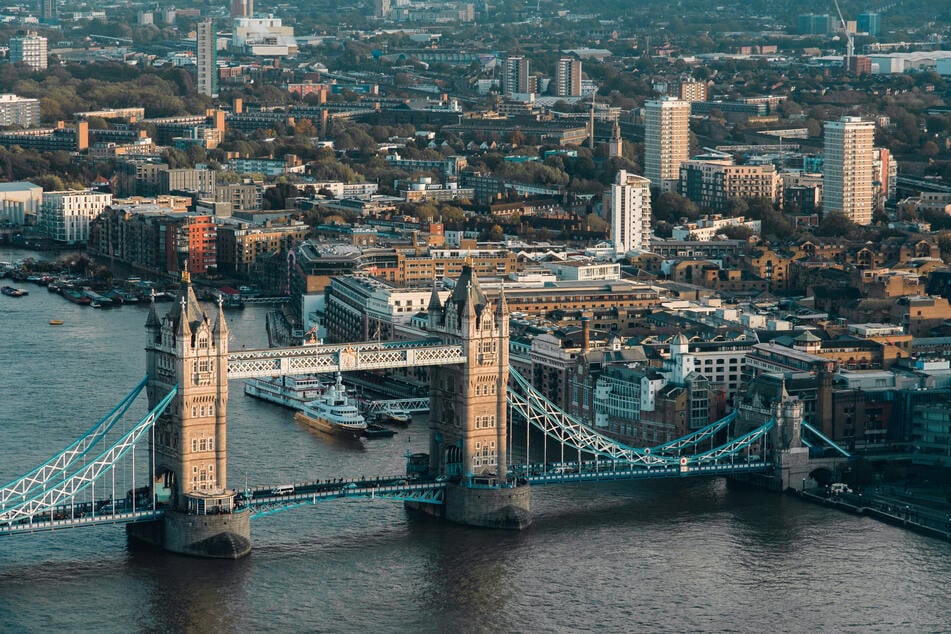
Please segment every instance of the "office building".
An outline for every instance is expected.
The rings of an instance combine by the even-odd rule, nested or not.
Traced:
[[[648,250],[650,243],[650,223],[651,219],[650,184],[648,179],[621,170],[617,173],[615,181],[605,193],[604,207],[610,214],[611,237],[614,244],[616,256],[622,257],[631,250]]]
[[[573,58],[561,58],[558,63],[557,67],[556,86],[556,96],[565,97],[565,96],[574,97],[581,96],[581,61]]]
[[[197,27],[197,35],[196,39],[197,47],[196,55],[197,67],[197,90],[199,94],[213,97],[217,95],[216,33],[214,20],[210,17],[199,21]]]
[[[857,117],[844,116],[838,121],[826,122],[824,127],[823,206],[825,212],[841,212],[858,225],[870,225],[873,208],[873,163],[874,123]]]
[[[34,32],[28,32],[10,38],[9,47],[9,60],[14,63],[22,63],[34,70],[43,70],[47,68],[47,49],[48,43],[46,37],[39,36]]]
[[[868,12],[864,13],[859,13],[857,20],[857,31],[859,32],[866,33],[871,36],[879,36],[881,27],[880,24],[880,17],[879,13]]]
[[[645,105],[645,142],[644,175],[650,182],[652,187],[657,188],[662,192],[676,191],[681,163],[689,158],[689,118],[691,110],[690,102],[668,97],[663,99],[647,101]]]

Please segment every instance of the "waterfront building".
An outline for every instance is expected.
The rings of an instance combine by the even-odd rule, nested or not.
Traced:
[[[272,254],[282,254],[286,253],[306,238],[310,228],[304,223],[299,221],[291,221],[286,224],[270,223],[260,225],[235,219],[219,219],[216,228],[217,243],[216,248],[216,262],[219,273],[249,276],[261,260]]]
[[[662,193],[676,191],[682,162],[689,158],[689,118],[691,110],[690,102],[667,97],[662,99],[647,101],[645,105],[645,140],[644,175],[650,182],[652,187],[659,189]]]
[[[45,70],[48,65],[47,49],[48,41],[46,37],[40,36],[33,31],[11,37],[9,41],[9,60],[14,63],[22,63],[34,70]]]
[[[90,234],[90,224],[112,201],[112,194],[101,193],[90,190],[74,190],[70,191],[60,191],[44,192],[38,223],[42,225],[46,236],[54,241],[71,245],[84,244],[88,241]]]
[[[87,248],[93,254],[114,259],[150,272],[175,274],[186,267],[189,272],[197,274],[214,273],[217,269],[217,230],[214,217],[210,215],[176,211],[172,209],[173,199],[167,199],[165,203],[152,202],[110,205],[91,223]]]
[[[871,223],[873,207],[873,164],[874,122],[864,121],[859,117],[844,116],[838,121],[826,122],[824,128],[823,185],[823,207],[825,213],[835,212],[842,213],[858,225],[867,225]]]
[[[199,94],[211,97],[217,96],[217,48],[215,22],[213,18],[204,18],[197,23],[196,47],[197,77],[196,88]]]
[[[615,181],[604,194],[604,208],[610,215],[611,236],[615,249],[616,257],[622,257],[630,251],[649,251],[651,231],[651,214],[650,181],[646,178],[620,170],[616,176]]]

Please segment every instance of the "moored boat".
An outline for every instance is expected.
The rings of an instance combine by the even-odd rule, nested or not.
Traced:
[[[90,305],[91,301],[89,297],[85,296],[81,291],[74,289],[64,288],[60,291],[60,295],[73,303],[80,305]]]
[[[51,319],[49,322],[50,325],[63,325],[64,321],[63,320],[55,319]]]
[[[245,395],[260,399],[297,410],[302,409],[306,404],[323,396],[327,389],[317,376],[309,375],[304,376],[286,376],[271,378],[255,378],[245,381]]]
[[[397,432],[394,430],[375,423],[367,423],[367,426],[363,433],[364,436],[368,438],[385,438],[394,436]]]
[[[312,429],[337,436],[348,438],[359,439],[367,428],[367,423],[352,400],[347,394],[346,389],[342,382],[341,376],[338,372],[336,383],[328,388],[327,392],[320,398],[307,404],[295,414],[295,421]]]
[[[396,425],[403,426],[408,425],[411,421],[411,415],[408,411],[402,410],[398,410],[392,411],[388,410],[378,414],[378,422],[384,424]]]

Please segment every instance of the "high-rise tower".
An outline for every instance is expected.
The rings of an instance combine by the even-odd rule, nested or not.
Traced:
[[[565,57],[560,59],[557,65],[556,80],[556,96],[569,96],[573,97],[581,95],[581,61],[569,57]]]
[[[844,116],[838,121],[825,122],[824,129],[823,175],[823,208],[826,213],[837,212],[844,214],[858,225],[870,225],[874,206],[873,186],[874,134],[874,123],[857,117]]]
[[[631,250],[648,250],[650,243],[651,206],[650,183],[646,178],[621,170],[617,173],[615,181],[605,193],[603,207],[610,215],[611,236],[617,257],[622,257]]]
[[[679,177],[680,164],[689,158],[689,126],[690,102],[668,97],[663,99],[647,101],[645,105],[645,141],[644,176],[651,181],[651,186],[657,188],[662,192],[676,191]]]
[[[520,56],[510,56],[505,59],[503,67],[502,86],[501,85],[503,95],[510,97],[517,94],[523,94],[532,92],[530,78],[530,60]]]
[[[206,18],[198,21],[196,42],[197,80],[196,85],[198,93],[213,97],[217,96],[217,49],[215,23],[213,18]]]

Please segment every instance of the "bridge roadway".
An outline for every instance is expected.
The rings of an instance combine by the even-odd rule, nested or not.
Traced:
[[[229,379],[343,372],[397,368],[461,364],[465,362],[461,345],[446,345],[436,338],[417,341],[357,343],[311,345],[299,347],[233,351],[229,353]]]
[[[333,479],[253,487],[237,493],[235,502],[238,509],[250,507],[253,519],[308,504],[343,498],[377,498],[433,504],[442,504],[447,481],[443,478],[413,479],[403,475],[363,479]],[[607,460],[578,462],[518,464],[512,466],[510,475],[533,485],[568,484],[572,483],[686,477],[713,477],[766,471],[774,466],[768,462],[739,462],[722,464],[646,466]],[[0,525],[0,536],[108,524],[130,524],[157,520],[164,516],[164,508],[152,509],[146,501],[125,498],[114,501],[110,499],[61,505],[32,517]]]

